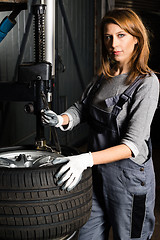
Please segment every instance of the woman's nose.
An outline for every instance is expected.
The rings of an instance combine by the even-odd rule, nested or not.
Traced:
[[[112,47],[115,48],[118,44],[118,39],[114,36],[113,35],[112,42]]]

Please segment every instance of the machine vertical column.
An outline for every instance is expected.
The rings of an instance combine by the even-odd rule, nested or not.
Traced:
[[[38,5],[33,5],[34,22],[35,46],[35,62],[37,63],[44,62],[45,60],[45,17],[46,5],[44,4],[40,4]],[[36,81],[36,134],[37,132],[36,141],[36,145],[42,147],[45,145],[44,128],[44,127],[41,122],[41,109],[45,108],[44,107],[43,99],[42,98],[41,93],[44,92],[45,94],[45,81],[40,77],[42,76],[38,75]]]

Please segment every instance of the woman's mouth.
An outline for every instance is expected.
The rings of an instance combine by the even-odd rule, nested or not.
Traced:
[[[114,55],[118,55],[122,52],[120,51],[114,51],[113,53]]]

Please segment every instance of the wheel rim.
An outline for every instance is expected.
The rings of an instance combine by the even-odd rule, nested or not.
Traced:
[[[12,151],[4,152],[0,153],[0,167],[9,168],[33,168],[50,166],[52,165],[52,161],[56,158],[61,156],[63,156],[56,152],[41,151],[35,150],[15,150],[17,151]]]

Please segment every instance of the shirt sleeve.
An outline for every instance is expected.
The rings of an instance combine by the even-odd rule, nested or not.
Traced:
[[[131,150],[133,154],[133,158],[137,158],[136,161],[138,161],[138,155],[142,152],[148,151],[147,144],[148,140],[150,136],[150,129],[152,120],[157,107],[159,95],[159,83],[158,79],[155,74],[153,74],[150,76],[145,77],[141,84],[138,88],[136,92],[133,96],[130,104],[129,113],[129,117],[126,131],[121,143],[126,144]],[[144,160],[142,155],[141,157],[141,161],[146,161]]]

